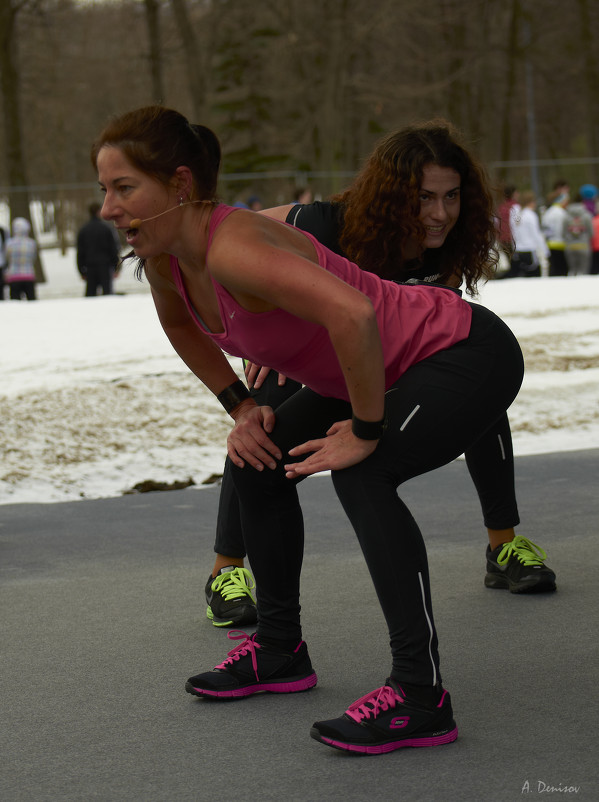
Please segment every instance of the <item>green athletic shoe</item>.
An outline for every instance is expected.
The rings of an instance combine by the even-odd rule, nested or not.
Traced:
[[[223,627],[234,625],[241,625],[256,624],[257,618],[256,603],[251,591],[255,587],[255,583],[249,571],[244,568],[233,566],[226,566],[221,569],[216,578],[210,576],[205,587],[207,606],[206,616],[212,621],[214,626]]]
[[[556,575],[544,562],[547,556],[544,550],[523,536],[516,536],[513,541],[500,545],[492,551],[487,546],[487,571],[484,582],[486,588],[507,589],[513,593],[524,593],[551,592],[556,590]]]

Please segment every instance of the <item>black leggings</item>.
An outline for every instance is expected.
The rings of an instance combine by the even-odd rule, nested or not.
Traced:
[[[335,490],[358,536],[390,633],[393,661],[392,676],[416,684],[433,684],[440,680],[437,640],[432,611],[426,550],[419,527],[397,493],[397,487],[408,479],[449,463],[477,441],[504,413],[517,394],[523,375],[522,353],[512,333],[497,316],[482,307],[473,305],[473,322],[468,339],[411,367],[386,393],[388,429],[373,454],[353,467],[332,473]],[[303,553],[303,520],[296,487],[297,480],[286,479],[283,464],[290,461],[287,450],[308,440],[323,436],[332,423],[352,416],[349,403],[321,396],[304,387],[278,407],[272,438],[284,455],[275,471],[228,466],[239,501],[244,544],[257,582],[258,638],[297,639],[301,637],[299,583]]]
[[[477,491],[482,510],[484,524],[487,528],[500,530],[514,527],[520,522],[515,492],[513,449],[510,426],[507,414],[503,413],[478,440],[465,450],[466,464]],[[218,554],[239,558],[246,557],[237,496],[230,472],[231,466],[227,458],[221,485],[214,551]],[[282,387],[278,385],[278,374],[272,370],[259,390],[252,390],[251,394],[259,405],[267,405],[275,409],[294,395],[303,385],[288,379]]]
[[[14,281],[8,284],[11,300],[21,300],[24,298],[29,301],[37,300],[36,299],[35,281]]]

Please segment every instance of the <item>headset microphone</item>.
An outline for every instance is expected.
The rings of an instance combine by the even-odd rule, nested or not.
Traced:
[[[193,201],[188,201],[184,203],[181,203],[162,212],[149,218],[144,219],[136,218],[131,220],[129,224],[129,229],[137,229],[144,223],[148,222],[183,206],[198,203],[209,203],[209,201],[199,200],[195,200]]]

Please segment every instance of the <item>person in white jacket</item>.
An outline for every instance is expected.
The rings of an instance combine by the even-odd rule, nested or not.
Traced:
[[[547,243],[541,229],[539,218],[536,212],[536,199],[533,192],[523,192],[521,198],[521,209],[513,212],[510,217],[510,223],[515,249],[512,257],[510,269],[504,278],[537,277],[541,275],[541,267],[545,268],[548,264],[549,250]]]

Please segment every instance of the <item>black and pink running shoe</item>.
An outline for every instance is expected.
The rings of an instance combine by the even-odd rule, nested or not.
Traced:
[[[223,699],[235,699],[262,692],[279,693],[291,693],[309,690],[317,684],[317,676],[312,667],[305,642],[301,640],[292,652],[281,651],[270,645],[262,645],[256,641],[256,634],[249,636],[245,632],[233,631],[228,633],[230,640],[244,640],[228,653],[228,657],[213,670],[191,677],[186,684],[186,691],[196,696]]]
[[[390,677],[383,687],[376,689],[352,704],[343,716],[332,720],[316,722],[311,729],[311,737],[328,746],[356,754],[366,755],[386,753],[404,747],[426,747],[447,744],[457,739],[458,731],[453,715],[449,693],[440,687],[438,702],[429,707],[407,699],[400,685]]]

